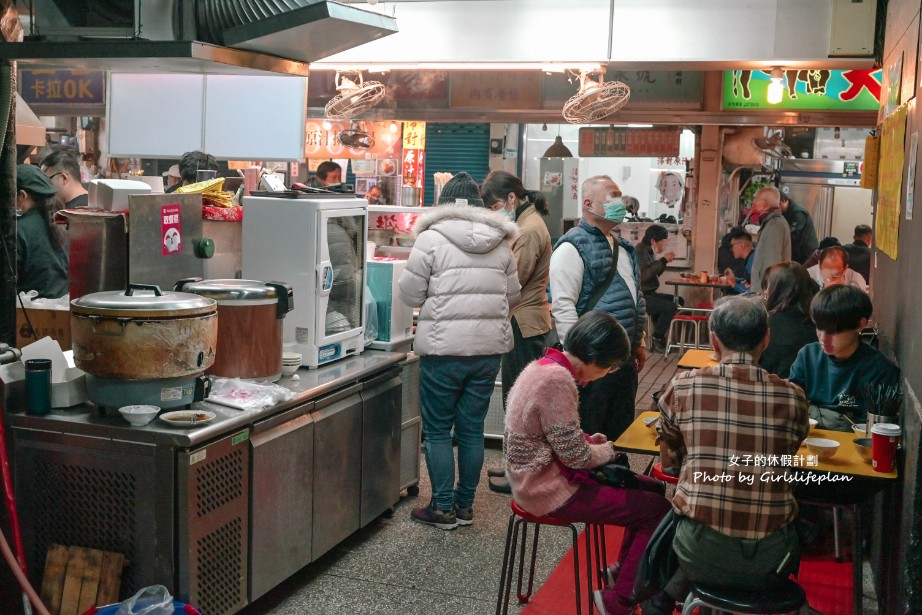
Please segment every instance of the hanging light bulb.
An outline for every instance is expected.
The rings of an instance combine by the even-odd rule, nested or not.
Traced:
[[[328,120],[324,120],[323,124],[322,122],[322,126],[325,130],[329,130],[333,127],[332,126],[331,122]]]
[[[546,123],[545,122],[542,126],[542,131],[545,131],[545,133],[548,129],[548,127]]]
[[[397,133],[398,131],[398,126],[395,120],[390,123],[389,129],[391,133]]]
[[[783,77],[782,69],[779,67],[772,68],[770,82],[767,91],[767,102],[770,104],[777,104],[782,101],[784,88],[782,81]]]

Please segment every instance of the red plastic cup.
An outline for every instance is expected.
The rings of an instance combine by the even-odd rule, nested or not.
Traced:
[[[901,429],[899,425],[888,423],[877,423],[872,428],[872,466],[875,471],[887,473],[892,472],[894,469],[897,447],[901,436]]]

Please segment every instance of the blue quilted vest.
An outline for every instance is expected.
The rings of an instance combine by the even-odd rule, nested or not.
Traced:
[[[583,314],[594,289],[606,279],[613,263],[611,246],[603,233],[596,227],[581,220],[577,226],[571,229],[558,240],[555,249],[563,243],[571,243],[576,247],[583,261],[584,269],[581,291],[576,307],[578,314]],[[622,238],[618,238],[620,245],[625,248],[630,259],[636,284],[638,288],[638,302],[635,303],[630,291],[620,275],[615,275],[608,289],[602,296],[593,309],[605,311],[615,316],[625,329],[631,342],[632,348],[636,348],[641,342],[646,312],[644,300],[639,290],[640,275],[634,246]]]

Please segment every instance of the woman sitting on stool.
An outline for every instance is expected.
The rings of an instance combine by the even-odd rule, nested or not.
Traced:
[[[664,352],[666,347],[666,336],[672,319],[675,315],[678,308],[672,295],[656,292],[659,287],[659,276],[665,271],[667,264],[676,258],[674,252],[663,253],[665,241],[669,232],[661,225],[651,225],[646,231],[643,238],[636,246],[638,265],[641,277],[640,285],[646,304],[647,313],[653,318],[653,351]],[[657,257],[657,253],[663,256]]]
[[[586,435],[580,429],[578,388],[617,369],[630,358],[630,345],[625,331],[615,318],[601,311],[591,311],[581,317],[566,335],[563,352],[548,347],[543,358],[529,364],[518,377],[507,398],[504,443],[507,473],[515,501],[529,513],[568,521],[621,526],[625,528],[618,563],[609,568],[612,586],[595,593],[595,603],[602,615],[629,615],[633,609],[632,590],[640,558],[653,531],[669,509],[669,502],[656,491],[661,485],[653,478],[638,476],[640,487],[634,490],[600,484],[589,477],[587,470],[609,463],[615,458],[615,451],[604,434]],[[663,601],[663,611],[658,611],[660,596],[655,596],[656,605],[645,603],[644,613],[671,613],[673,604],[670,598]]]

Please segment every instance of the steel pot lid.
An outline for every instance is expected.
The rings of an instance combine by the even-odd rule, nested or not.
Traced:
[[[71,310],[73,314],[133,317],[148,317],[161,318],[206,315],[217,311],[215,300],[195,294],[182,292],[162,291],[155,285],[130,284],[126,291],[108,291],[92,293],[71,301]]]
[[[191,293],[214,299],[220,303],[232,301],[264,301],[271,298],[273,303],[279,299],[279,293],[277,288],[268,285],[264,282],[253,280],[229,279],[215,279],[186,283],[181,286],[182,292]]]

